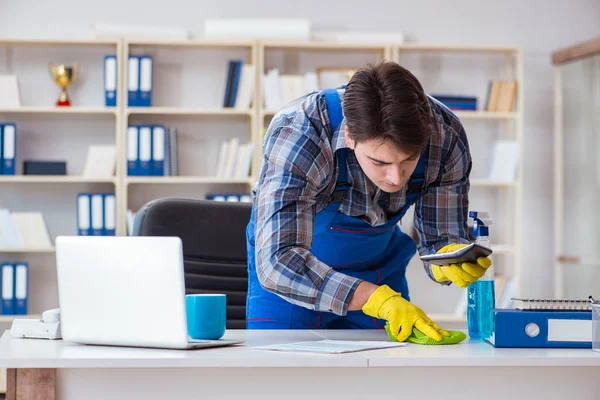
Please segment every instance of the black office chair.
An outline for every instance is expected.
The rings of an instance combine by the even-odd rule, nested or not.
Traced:
[[[251,204],[175,198],[162,198],[147,203],[139,211],[136,216],[133,229],[133,236],[176,236],[181,238],[183,244],[184,266],[186,294],[213,293],[225,293],[227,297],[227,329],[246,329],[246,297],[248,281],[245,230],[251,214]]]

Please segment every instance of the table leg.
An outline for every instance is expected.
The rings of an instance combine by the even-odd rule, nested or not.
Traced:
[[[27,399],[48,400],[55,400],[56,386],[56,370],[49,368],[20,368],[16,369],[7,369],[7,387],[6,400],[23,400]]]

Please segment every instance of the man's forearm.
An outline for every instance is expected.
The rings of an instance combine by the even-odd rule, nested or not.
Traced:
[[[357,287],[352,297],[347,310],[361,310],[363,306],[368,300],[373,293],[379,286],[366,281],[362,281]]]

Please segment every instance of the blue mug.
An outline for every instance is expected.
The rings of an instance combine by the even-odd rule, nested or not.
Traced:
[[[188,334],[192,339],[207,340],[214,340],[219,339],[224,335],[226,328],[226,294],[195,294],[186,296],[186,314]]]

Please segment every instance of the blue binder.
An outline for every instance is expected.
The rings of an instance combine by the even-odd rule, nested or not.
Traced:
[[[488,340],[494,347],[507,348],[591,348],[592,326],[592,316],[591,311],[526,311],[511,309],[496,309],[495,314],[495,331],[493,337]]]
[[[164,176],[165,154],[165,135],[166,137],[165,127],[161,125],[156,125],[152,127],[152,158],[151,175],[156,176]]]
[[[128,72],[127,76],[128,98],[128,107],[135,107],[140,105],[139,96],[140,93],[139,88],[140,81],[139,77],[140,67],[140,56],[130,55],[128,59]]]
[[[104,196],[104,226],[103,235],[108,236],[115,236],[116,214],[116,210],[115,193],[105,193]]]
[[[90,193],[90,204],[91,226],[91,235],[96,236],[104,236],[104,197],[102,193]]]
[[[0,124],[0,175],[3,175],[3,163],[4,165],[3,158],[3,124]]]
[[[140,93],[138,106],[146,107],[150,107],[152,104],[153,71],[153,60],[151,56],[144,55],[139,57],[139,89]]]
[[[229,107],[233,82],[234,70],[235,62],[231,60],[231,61],[228,62],[228,71],[227,73],[225,87],[223,103],[223,107]]]
[[[240,80],[243,66],[243,60],[238,60],[234,62],[235,67],[234,72],[233,82],[229,104],[230,107],[235,107]]]
[[[79,193],[77,197],[77,215],[78,235],[83,236],[87,236],[91,235],[91,196],[87,193]]]
[[[15,175],[16,142],[16,124],[12,123],[7,123],[3,125],[3,144],[2,148],[3,154],[3,175]]]
[[[27,315],[28,284],[28,264],[25,262],[18,262],[13,264],[15,269],[14,284],[14,298],[15,296],[14,307],[15,307],[14,312],[17,315]]]
[[[14,297],[14,268],[13,264],[9,263],[2,263],[2,315],[13,315],[15,310]]]
[[[117,61],[115,55],[107,55],[104,59],[104,77],[105,99],[105,106],[110,107],[115,107],[117,98]]]
[[[128,176],[138,176],[139,174],[139,127],[135,125],[129,125],[127,133],[127,172]]]
[[[138,132],[139,160],[139,164],[138,175],[143,176],[151,176],[152,143],[152,126],[146,125],[140,125]]]

